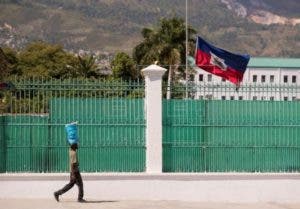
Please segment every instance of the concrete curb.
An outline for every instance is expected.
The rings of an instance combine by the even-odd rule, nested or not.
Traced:
[[[300,173],[156,173],[93,173],[88,173],[80,172],[86,181],[101,180],[165,180],[178,180],[182,181],[205,180],[281,180],[285,179],[290,180],[300,180]],[[0,173],[0,181],[25,181],[42,180],[64,180],[69,177],[69,173]]]

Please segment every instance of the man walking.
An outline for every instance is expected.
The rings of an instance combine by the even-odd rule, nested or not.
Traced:
[[[56,200],[57,201],[59,201],[59,195],[61,195],[63,194],[72,188],[74,185],[75,184],[77,185],[79,190],[78,197],[78,202],[85,202],[85,200],[83,198],[84,193],[83,188],[83,183],[81,175],[79,169],[79,164],[77,156],[77,152],[78,146],[77,144],[72,144],[69,149],[70,167],[70,182],[67,184],[61,189],[53,193]]]
[[[63,188],[53,193],[56,200],[57,201],[59,201],[59,195],[63,194],[72,188],[75,184],[77,185],[79,190],[78,197],[78,202],[86,202],[83,198],[84,193],[83,188],[83,183],[81,175],[79,169],[79,164],[77,154],[78,145],[77,126],[77,122],[69,124],[66,125],[67,138],[70,145],[69,151],[70,169],[70,182],[63,187]]]

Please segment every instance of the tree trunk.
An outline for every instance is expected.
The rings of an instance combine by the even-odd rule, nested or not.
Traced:
[[[172,67],[170,64],[169,68],[168,77],[167,92],[167,99],[171,99],[171,88],[172,74]]]

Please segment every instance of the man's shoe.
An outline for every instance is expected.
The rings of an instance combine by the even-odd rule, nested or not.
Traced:
[[[88,202],[84,199],[83,198],[76,200],[81,203],[83,203]]]
[[[54,197],[57,202],[59,202],[59,193],[58,195],[55,191],[54,193]]]

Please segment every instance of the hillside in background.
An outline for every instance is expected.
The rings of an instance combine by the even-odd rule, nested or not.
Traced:
[[[130,52],[135,45],[141,40],[140,30],[145,27],[155,27],[160,18],[178,16],[185,18],[185,1],[181,0],[96,0],[41,0],[37,1],[31,0],[0,0],[0,46],[7,45],[17,48],[22,47],[27,43],[36,40],[42,40],[52,43],[58,43],[70,50],[77,50],[81,49],[90,51],[111,52],[121,51]],[[264,0],[189,0],[189,11],[188,16],[189,24],[195,28],[202,37],[216,45],[235,52],[248,53],[254,56],[289,57],[300,57],[300,24],[292,24],[288,21],[280,24],[264,24],[263,19],[254,19],[252,15],[262,11],[266,14],[274,14],[288,19],[293,18],[299,18],[299,0],[293,0],[278,1]]]
[[[292,18],[300,18],[300,4],[298,0],[284,0],[279,1],[273,0],[236,0],[241,3],[250,10],[263,10],[282,16],[284,16]]]

